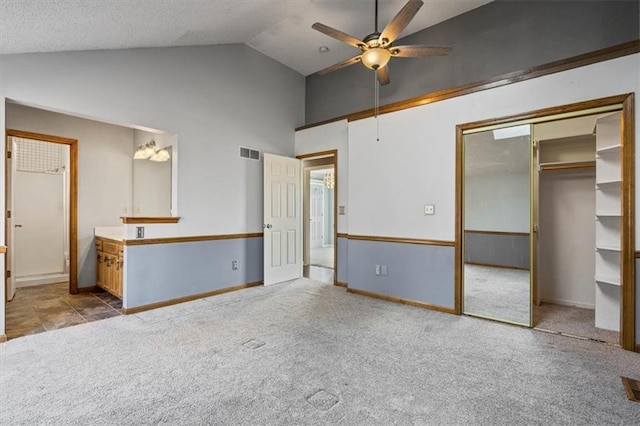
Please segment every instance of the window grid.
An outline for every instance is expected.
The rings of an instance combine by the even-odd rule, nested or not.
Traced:
[[[44,173],[59,172],[64,169],[64,163],[62,153],[63,145],[53,143],[20,138],[15,138],[16,144],[16,152],[14,156],[17,170],[22,171],[39,172]]]

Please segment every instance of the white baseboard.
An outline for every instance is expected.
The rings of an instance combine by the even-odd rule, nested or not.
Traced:
[[[16,277],[16,288],[25,287],[64,282],[69,280],[69,274],[51,274],[49,275],[43,275],[23,277]]]
[[[573,301],[558,299],[547,298],[543,298],[540,300],[544,303],[548,303],[565,306],[571,307],[575,307],[594,310],[595,308],[595,304],[591,304]]]

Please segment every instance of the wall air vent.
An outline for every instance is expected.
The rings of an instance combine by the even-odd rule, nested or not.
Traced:
[[[240,157],[249,159],[254,160],[260,160],[260,151],[258,150],[253,149],[245,147],[240,147]]]

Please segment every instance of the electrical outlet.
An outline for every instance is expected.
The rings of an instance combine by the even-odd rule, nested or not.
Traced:
[[[144,238],[144,227],[140,226],[138,227],[136,227],[136,238]]]
[[[124,214],[128,214],[129,210],[128,206],[126,204],[124,207],[123,205],[122,213]]]
[[[375,274],[376,276],[380,276],[381,274],[381,265],[375,265]]]
[[[434,215],[435,213],[435,205],[433,204],[425,204],[424,207],[424,214],[427,215]]]
[[[238,262],[239,261],[236,260],[232,261],[232,270],[238,270]]]

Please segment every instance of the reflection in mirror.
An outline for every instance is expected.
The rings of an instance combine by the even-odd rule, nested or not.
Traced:
[[[463,144],[464,155],[463,214],[464,233],[463,250],[464,267],[463,274],[464,298],[463,303],[463,313],[530,326],[531,319],[530,250],[530,165],[531,161],[530,126],[526,125],[468,134],[464,135]]]
[[[136,129],[134,132],[133,153],[133,217],[165,217],[176,216],[175,205],[175,170],[177,150],[177,135],[165,133],[155,133]],[[145,153],[145,149],[150,152]]]

